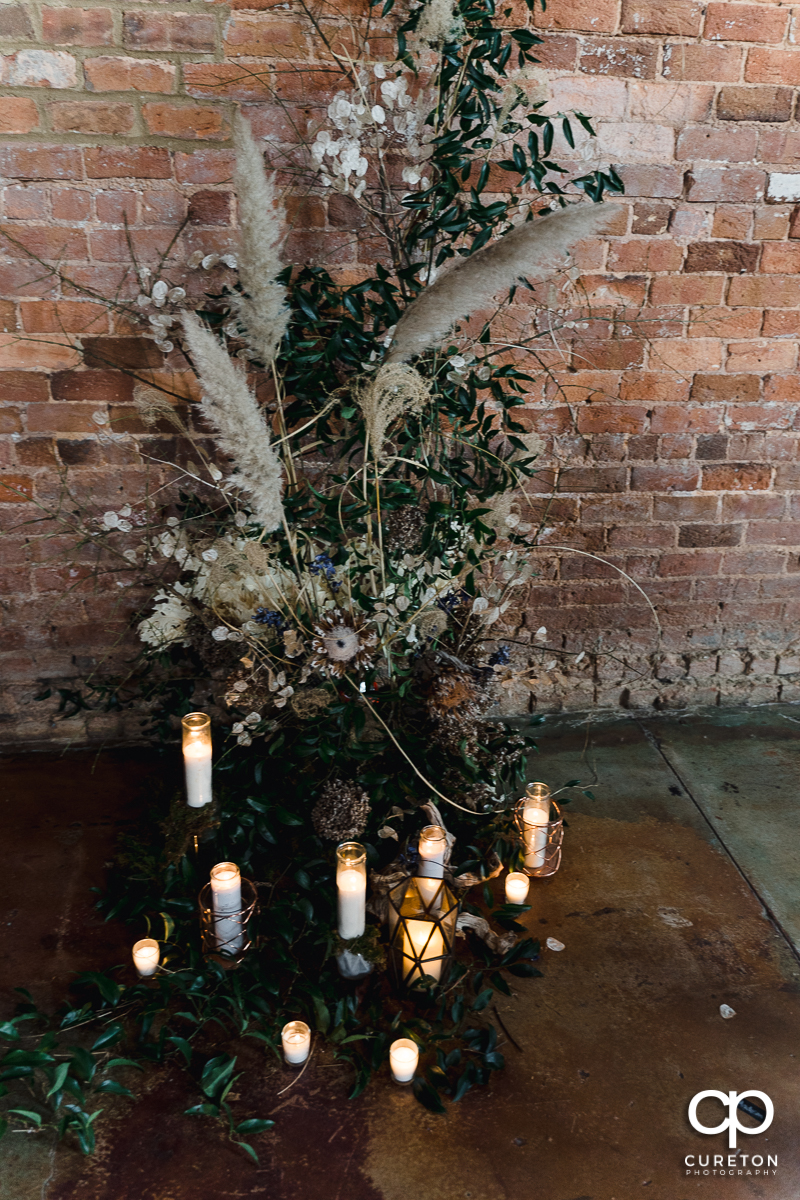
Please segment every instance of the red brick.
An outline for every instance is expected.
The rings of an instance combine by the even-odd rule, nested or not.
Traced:
[[[623,375],[619,394],[622,401],[655,402],[686,402],[689,397],[689,382],[675,378],[669,379],[662,373],[639,371],[629,371]]]
[[[722,554],[711,550],[699,550],[693,553],[678,553],[662,555],[659,561],[658,568],[659,575],[668,577],[673,576],[712,576],[718,574],[722,561]]]
[[[142,105],[142,112],[148,131],[154,135],[187,139],[222,138],[228,137],[230,132],[223,113],[219,108],[203,107],[195,105],[181,106],[161,102]]]
[[[693,37],[700,35],[703,13],[703,7],[699,0],[623,0],[621,27],[623,33],[658,34]]]
[[[753,83],[796,86],[800,85],[800,51],[789,51],[761,48],[753,48],[748,53],[745,71],[745,81]]]
[[[191,153],[175,152],[175,171],[177,180],[182,183],[195,184],[210,184],[227,183],[231,182],[234,166],[234,152],[208,149],[199,149]]]
[[[108,311],[105,306],[97,303],[64,300],[60,301],[38,300],[40,301],[24,301],[19,305],[23,327],[26,332],[41,333],[67,333],[106,332],[108,325]]]
[[[800,379],[795,375],[786,376],[776,375],[771,375],[764,378],[764,401],[770,403],[789,403],[800,404]]]
[[[573,70],[576,65],[576,61],[578,42],[576,38],[550,34],[543,37],[542,44],[537,46],[535,52],[538,62],[545,68],[552,70]],[[241,7],[252,7],[249,3],[244,2]]]
[[[158,256],[168,248],[174,234],[174,229],[155,227],[132,229],[126,234],[125,229],[95,229],[90,231],[90,244],[92,256],[95,261],[111,263],[115,262],[130,263],[130,249],[129,240],[139,261],[149,261]],[[173,247],[172,255],[174,259],[175,251]]]
[[[784,276],[758,276],[756,277],[735,277],[730,281],[728,299],[729,305],[742,305],[756,307],[800,308],[800,279]]]
[[[26,40],[33,38],[33,29],[30,19],[30,15],[22,5],[8,4],[0,7],[0,37],[5,39]]]
[[[86,366],[90,368],[99,367],[104,373],[115,368],[132,369],[152,367],[157,368],[163,366],[163,357],[153,342],[139,337],[92,337],[83,340],[84,355],[83,360]]]
[[[692,243],[688,246],[684,271],[688,273],[700,273],[721,272],[727,274],[750,274],[756,270],[760,249],[758,245],[732,241],[707,241]]]
[[[26,476],[5,473],[0,476],[0,503],[23,503],[33,497],[33,484],[31,479]]]
[[[732,372],[751,372],[755,373],[782,372],[792,370],[796,364],[797,354],[797,345],[792,341],[771,340],[773,341],[757,340],[759,341],[729,342],[726,369]]]
[[[36,188],[29,186],[16,186],[5,188],[2,193],[2,204],[7,219],[30,220],[47,218],[47,190],[43,188]]]
[[[638,203],[634,205],[631,228],[631,233],[641,235],[656,235],[666,233],[672,211],[671,205],[666,204]]]
[[[57,131],[94,134],[126,134],[132,131],[136,113],[130,104],[93,102],[83,101],[57,103],[49,106],[50,117],[52,128]]]
[[[800,134],[790,131],[774,129],[764,129],[759,132],[759,160],[765,162],[773,164],[790,164],[794,166],[800,153]]]
[[[735,82],[740,76],[743,51],[735,47],[727,47],[704,44],[667,44],[664,49],[662,73],[665,78],[674,81],[698,81]]]
[[[53,375],[50,380],[54,400],[64,402],[83,402],[89,404],[118,403],[132,403],[134,382],[130,376],[117,371],[95,369],[92,370],[59,372]],[[39,398],[46,399],[46,395]]]
[[[87,432],[96,433],[98,428],[91,415],[97,410],[93,405],[76,403],[64,404],[42,403],[30,409],[28,413],[27,427],[30,433],[44,433],[50,435],[56,433]]]
[[[0,433],[5,434],[12,434],[19,433],[22,429],[22,423],[19,409],[9,408],[0,408]]]
[[[761,4],[723,3],[713,2],[708,4],[704,33],[707,40],[779,43],[785,36],[789,12],[785,9]]]
[[[653,519],[657,521],[680,522],[711,522],[716,520],[718,512],[718,501],[716,497],[699,495],[685,496],[666,495],[654,497]]]
[[[50,397],[47,375],[29,371],[5,371],[0,373],[0,400],[4,403],[12,403],[23,404],[49,401]]]
[[[742,542],[742,524],[690,524],[680,526],[678,544],[682,548],[717,548],[737,546]]]
[[[697,403],[757,402],[760,395],[760,378],[756,375],[706,375],[700,374],[694,377],[691,392],[691,399]]]
[[[680,270],[683,257],[683,248],[670,238],[649,238],[611,243],[607,266],[609,270],[617,272],[667,272]]]
[[[625,469],[620,467],[593,467],[575,467],[566,469],[561,475],[559,481],[559,490],[563,492],[620,492],[625,490],[626,474]]]
[[[14,229],[14,234],[17,244],[9,244],[4,247],[6,256],[10,258],[28,258],[22,247],[43,259],[57,260],[84,261],[88,256],[85,231],[77,229],[28,225]],[[40,274],[43,269],[39,267]]]
[[[769,545],[794,547],[800,545],[800,533],[793,522],[779,521],[750,521],[747,530],[747,543],[754,545]]]
[[[533,23],[537,28],[570,31],[587,31],[593,33],[614,33],[617,22],[617,7],[616,0],[561,0],[560,4],[549,6],[543,11],[536,9],[533,13]]]
[[[780,338],[793,337],[800,337],[800,311],[794,310],[776,310],[765,311],[761,333],[762,337],[776,337]]]
[[[603,341],[587,339],[575,343],[574,352],[575,366],[597,370],[622,370],[643,365],[644,343],[634,339],[607,340]]]
[[[157,147],[109,147],[87,148],[85,152],[87,176],[91,179],[116,178],[155,178],[164,179],[172,177],[172,168],[169,151]]]
[[[766,464],[728,463],[705,466],[702,470],[702,491],[751,491],[769,489],[771,481],[771,467]]]
[[[746,162],[755,159],[758,135],[756,130],[747,128],[735,129],[720,129],[704,126],[697,126],[683,129],[678,138],[676,153],[676,158],[680,160],[698,160],[732,162]]]
[[[776,466],[775,488],[779,490],[800,490],[800,464],[794,463],[782,463]]]
[[[766,186],[766,172],[753,168],[702,168],[692,171],[689,180],[688,200],[693,201],[707,201],[720,202],[731,201],[741,203],[751,202],[763,199]]]
[[[604,433],[610,431],[618,434],[643,432],[647,425],[647,411],[643,408],[623,405],[615,406],[594,403],[581,406],[577,414],[577,427],[581,433]]]
[[[800,269],[800,243],[793,241],[782,242],[772,241],[764,245],[761,264],[761,271],[766,274],[797,274]]]
[[[601,75],[605,77],[627,77],[639,79],[655,79],[658,50],[656,42],[649,43],[644,41],[624,42],[618,38],[608,42],[594,41],[586,45],[580,57],[580,70],[586,74]]]
[[[784,515],[786,504],[786,496],[759,493],[757,494],[736,494],[726,495],[722,498],[723,504],[722,510],[723,520],[729,521],[761,519],[778,519]]]
[[[126,12],[123,19],[123,42],[126,48],[158,51],[213,52],[215,48],[215,22],[212,15],[194,13]]]
[[[36,105],[33,100],[24,97],[10,96],[0,97],[0,132],[5,133],[22,134],[27,133],[39,126],[39,115]]]
[[[729,409],[727,414],[728,426],[731,430],[773,430],[790,429],[797,410],[793,407],[773,405],[749,405],[739,408],[734,406]]]
[[[728,308],[719,308],[708,306],[700,306],[690,310],[688,336],[693,337],[717,336],[724,338],[737,338],[758,337],[761,331],[762,317],[762,309]]]
[[[256,57],[285,58],[289,56],[306,57],[305,26],[299,22],[277,19],[271,15],[237,13],[226,23],[224,35],[225,54],[230,58],[243,57]]]
[[[151,189],[143,193],[141,199],[141,220],[143,224],[161,225],[180,224],[185,218],[187,211],[187,204],[185,198],[172,189],[166,190]]]
[[[42,36],[46,43],[58,46],[97,46],[114,44],[112,10],[104,8],[85,9],[74,7],[46,8],[42,8]]]
[[[165,61],[106,56],[100,56],[85,59],[84,66],[87,90],[96,92],[129,90],[152,93],[174,92],[175,88],[176,68],[174,64]]]
[[[732,121],[779,122],[787,121],[791,118],[793,98],[793,94],[790,88],[761,86],[742,86],[728,85],[721,88],[717,102],[717,114],[719,119]]]
[[[0,148],[0,173],[13,178],[29,180],[48,179],[81,179],[83,172],[80,149],[66,146],[14,145]]]
[[[631,490],[651,492],[693,491],[699,486],[700,470],[695,463],[687,463],[681,466],[676,463],[652,465],[635,465],[631,471]]]
[[[82,221],[87,219],[91,212],[91,192],[68,188],[52,189],[51,198],[52,215],[55,220]]]
[[[711,233],[711,237],[736,240],[750,240],[753,223],[753,210],[749,208],[737,208],[727,205],[717,209],[714,214],[714,218]],[[754,240],[760,240],[759,234],[753,234]]]

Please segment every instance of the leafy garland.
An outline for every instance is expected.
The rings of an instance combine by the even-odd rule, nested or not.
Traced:
[[[349,283],[318,267],[286,268],[260,283],[285,290],[289,306],[274,360],[253,349],[254,284],[224,273],[199,312],[204,324],[175,325],[186,308],[184,287],[140,268],[140,307],[107,301],[147,327],[166,354],[178,340],[210,396],[218,350],[268,369],[273,391],[266,408],[287,481],[274,534],[246,500],[244,468],[227,480],[187,429],[204,467],[167,518],[143,512],[144,543],[132,509],[77,523],[82,545],[124,558],[144,579],[159,577],[162,588],[139,627],[149,649],[131,680],[112,689],[107,704],[157,698],[161,733],[198,703],[198,688],[208,679],[230,744],[215,766],[215,804],[195,814],[168,791],[156,801],[142,838],[123,847],[103,911],[140,932],[161,920],[162,968],[152,986],[93,971],[75,980],[73,1001],[51,1019],[26,994],[18,1015],[1,1025],[0,1089],[12,1127],[41,1128],[48,1122],[90,1154],[100,1095],[130,1096],[131,1071],[168,1058],[186,1065],[200,1096],[187,1113],[225,1121],[230,1136],[257,1162],[250,1138],[273,1124],[265,1118],[237,1119],[228,1096],[239,1075],[224,1042],[253,1038],[278,1056],[282,1024],[301,1013],[354,1072],[353,1097],[385,1063],[394,1035],[418,1042],[425,1066],[413,1085],[418,1099],[437,1113],[504,1065],[491,1009],[495,991],[511,995],[507,976],[536,977],[537,941],[511,937],[499,951],[472,935],[445,984],[396,997],[379,969],[355,986],[339,978],[331,844],[342,821],[354,820],[354,794],[369,796],[359,835],[374,871],[414,865],[422,802],[444,801],[457,852],[450,878],[482,889],[482,906],[462,887],[462,908],[519,935],[526,906],[494,905],[486,863],[518,864],[509,806],[524,777],[531,740],[485,718],[497,685],[526,676],[496,632],[521,611],[531,531],[512,504],[535,468],[533,444],[515,415],[538,368],[534,334],[498,335],[517,284],[476,333],[465,327],[388,376],[398,326],[449,259],[457,265],[499,243],[537,203],[562,202],[562,170],[551,158],[556,128],[574,146],[571,117],[549,118],[506,73],[535,63],[536,34],[495,22],[494,0],[458,0],[443,29],[423,5],[397,25],[395,62],[338,60],[344,88],[328,111],[341,137],[322,132],[304,160],[290,167],[313,188],[349,194],[385,245],[386,257],[368,278]],[[219,860],[233,860],[257,885],[260,903],[255,950],[233,971],[201,956],[195,896]],[[570,182],[593,201],[622,188],[616,174],[597,170]],[[173,398],[162,384],[162,397],[140,393],[140,408],[163,417]],[[375,925],[356,948],[380,968],[382,952]],[[509,193],[484,201],[495,169],[509,175]],[[198,267],[232,271],[234,260],[204,255]],[[202,341],[209,329],[227,341]]]

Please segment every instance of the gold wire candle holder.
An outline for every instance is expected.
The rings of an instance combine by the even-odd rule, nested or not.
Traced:
[[[215,909],[211,882],[202,887],[198,900],[202,940],[202,951],[204,956],[227,968],[237,966],[256,942],[253,932],[255,918],[259,910],[256,888],[250,880],[241,877],[241,903],[235,910],[221,912]]]
[[[560,808],[552,798],[549,787],[542,783],[533,783],[528,785],[525,796],[517,802],[514,812],[514,822],[518,832],[518,843],[521,860],[520,871],[531,877],[541,878],[555,874],[561,863],[564,826]]]
[[[456,927],[460,904],[443,880],[424,880],[423,883],[436,884],[435,889],[422,891],[418,877],[408,877],[389,891],[389,960],[391,975],[395,986],[402,989],[417,988],[426,985],[426,980],[444,985],[452,962]]]

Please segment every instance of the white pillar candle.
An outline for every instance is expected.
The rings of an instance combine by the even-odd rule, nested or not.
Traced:
[[[524,904],[528,894],[530,883],[529,879],[523,872],[512,872],[507,875],[505,882],[505,893],[507,902],[515,904]]]
[[[444,876],[444,863],[447,841],[445,828],[437,825],[423,827],[419,837],[419,859],[417,871],[417,883],[420,895],[426,907],[430,908],[439,891],[440,883]]]
[[[545,859],[548,833],[547,829],[550,811],[550,788],[544,783],[533,783],[527,786],[523,812],[524,834],[524,866],[529,869],[537,869],[545,866]]]
[[[365,932],[366,878],[366,850],[357,842],[346,842],[337,847],[337,867],[336,878],[337,888],[338,930],[340,937],[347,940],[359,937]]]
[[[146,938],[136,942],[132,949],[133,962],[140,977],[147,977],[155,974],[159,965],[160,955],[159,943],[155,939]]]
[[[403,979],[406,985],[413,985],[416,980],[421,980],[424,975],[432,976],[437,982],[441,979],[443,946],[443,935],[433,921],[406,919],[404,923],[403,946]],[[421,960],[421,969],[415,965],[415,960]]]
[[[417,1067],[419,1056],[418,1046],[411,1039],[398,1039],[391,1044],[390,1051],[390,1065],[393,1078],[397,1083],[408,1083],[412,1081]]]
[[[222,953],[235,954],[242,949],[244,941],[241,916],[242,905],[241,894],[241,875],[237,865],[228,861],[213,866],[210,875],[212,905],[215,916],[214,927],[218,948]]]
[[[194,808],[200,808],[212,801],[212,747],[210,717],[203,713],[192,713],[182,718],[182,744],[184,760],[187,805]]]
[[[309,1055],[311,1042],[311,1032],[309,1026],[303,1022],[298,1020],[287,1023],[283,1028],[281,1033],[282,1045],[285,1061],[293,1065],[299,1065],[305,1062]]]

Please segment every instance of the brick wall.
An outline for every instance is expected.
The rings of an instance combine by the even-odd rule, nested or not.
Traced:
[[[546,624],[548,651],[531,650],[540,667],[539,707],[703,703],[800,698],[795,623],[800,610],[800,564],[793,517],[800,506],[800,387],[795,376],[800,308],[800,136],[794,116],[800,69],[794,10],[778,4],[657,0],[553,0],[532,21],[542,33],[553,110],[578,108],[595,118],[599,138],[557,148],[561,161],[615,163],[627,186],[611,236],[580,248],[580,277],[549,319],[520,302],[513,315],[524,324],[551,322],[539,359],[546,373],[530,394],[527,419],[546,438],[546,464],[529,507],[542,528],[539,570],[522,636]],[[163,252],[184,215],[190,220],[169,259],[176,278],[193,250],[221,252],[235,245],[228,136],[233,105],[241,102],[278,165],[324,109],[336,80],[289,7],[269,10],[260,0],[154,6],[112,0],[100,6],[0,4],[2,227],[44,260],[56,259],[79,285],[135,295],[124,221],[143,260]],[[115,508],[163,482],[156,459],[176,452],[168,433],[146,433],[131,416],[131,371],[175,369],[120,320],[78,291],[58,287],[17,247],[6,241],[0,263],[0,495],[3,612],[0,713],[7,742],[127,736],[120,717],[95,715],[82,723],[53,724],[54,701],[33,698],[126,656],[125,619],[141,598],[124,574],[83,581],[90,568],[65,562],[70,539],[32,521],[62,493],[64,476],[87,502]],[[297,197],[290,206],[289,254],[350,270],[375,259],[371,244],[341,198]],[[657,608],[662,636],[639,592],[615,568],[642,585]],[[80,336],[90,356],[80,368],[65,335]],[[329,18],[325,32],[346,41],[346,22]]]

